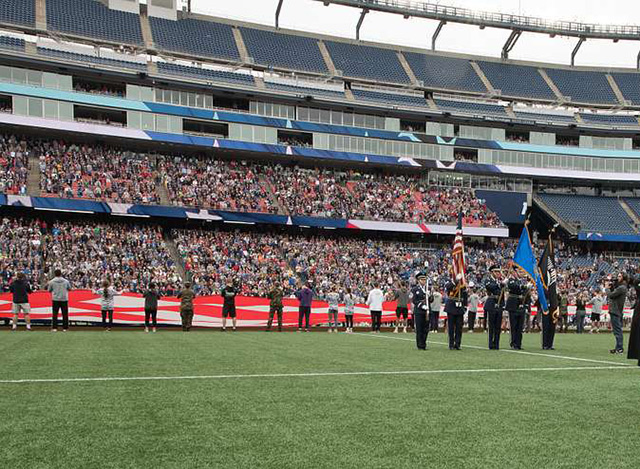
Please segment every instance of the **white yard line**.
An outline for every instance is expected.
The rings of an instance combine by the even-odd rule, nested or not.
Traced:
[[[288,373],[258,374],[205,375],[183,376],[163,376],[111,377],[61,378],[0,380],[0,384],[64,383],[131,381],[166,381],[189,380],[211,380],[244,379],[285,378],[332,377],[349,376],[418,375],[445,374],[471,374],[517,372],[548,372],[565,371],[618,370],[622,369],[630,370],[635,368],[616,366],[594,366],[590,367],[549,367],[527,368],[503,368],[457,369],[413,370],[389,371],[369,371],[335,372]]]
[[[632,364],[602,360],[597,360],[560,355],[535,352],[530,352],[522,350],[503,349],[499,349],[499,352],[504,352],[536,356],[568,360],[603,364],[612,365],[616,365],[620,367],[628,367],[633,366]],[[366,333],[354,333],[354,335],[368,336],[374,338],[382,338],[395,340],[410,341],[415,343],[415,338],[408,338]],[[461,347],[484,350],[488,350],[488,348],[479,346],[469,345],[463,345]],[[448,346],[448,343],[428,341],[428,344],[432,344]]]

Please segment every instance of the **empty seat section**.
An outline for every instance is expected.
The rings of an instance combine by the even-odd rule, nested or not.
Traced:
[[[97,39],[127,44],[142,45],[143,41],[139,15],[132,13],[109,9],[105,4],[95,0],[47,0],[47,26],[49,30],[70,34],[74,34]]]
[[[233,34],[232,26],[225,24],[193,19],[182,19],[175,21],[154,17],[149,17],[154,43],[158,47],[165,50],[200,56],[219,58],[235,61],[240,61],[240,57]]]
[[[243,84],[251,86],[255,84],[252,76],[247,74],[236,73],[225,71],[213,70],[168,63],[158,62],[157,64],[159,72],[178,76],[189,77],[205,80],[229,82]]]
[[[345,99],[344,91],[337,91],[319,88],[314,88],[291,85],[276,83],[272,83],[266,82],[265,84],[267,89],[282,91],[310,96],[322,96]]]
[[[374,91],[353,89],[352,92],[356,100],[376,102],[388,105],[394,105],[400,107],[413,107],[428,108],[428,104],[423,96],[409,95],[405,94],[389,93]]]
[[[565,97],[571,97],[572,102],[583,103],[606,104],[618,104],[618,101],[606,77],[605,73],[601,72],[587,71],[578,71],[559,69],[545,69],[547,74]]]
[[[0,48],[8,49],[13,50],[20,51],[24,51],[25,47],[25,42],[24,40],[11,37],[4,36],[0,36]]]
[[[379,48],[368,46],[337,42],[326,41],[325,44],[333,60],[336,69],[342,71],[344,76],[393,83],[399,83],[406,84],[410,83],[409,78],[402,67],[395,51],[388,49]]]
[[[240,28],[249,55],[253,58],[255,63],[270,67],[321,73],[326,74],[328,71],[316,40],[308,37],[247,28]]]
[[[630,115],[613,115],[597,114],[581,113],[580,115],[583,121],[587,123],[610,125],[639,126],[638,120],[634,116]]]
[[[632,221],[616,198],[606,197],[580,196],[557,194],[538,194],[543,202],[560,217],[571,224],[579,223],[582,231],[616,234],[633,234]]]
[[[515,65],[504,63],[477,61],[478,64],[494,88],[500,90],[502,96],[531,98],[535,99],[556,100],[556,96],[539,73],[536,67],[530,66]]]
[[[625,99],[630,101],[636,105],[640,105],[640,73],[611,73],[611,74],[623,95]]]
[[[494,115],[507,116],[504,107],[496,104],[448,100],[435,98],[434,100],[439,109],[455,113],[462,113],[478,115],[485,115],[490,114]]]
[[[518,119],[531,120],[531,121],[548,123],[549,122],[563,124],[576,124],[577,122],[573,116],[565,115],[545,114],[539,113],[527,112],[513,111]]]
[[[35,27],[35,0],[0,0],[0,22],[26,26]]]
[[[42,56],[89,63],[104,65],[116,68],[127,68],[142,71],[146,71],[147,65],[144,63],[139,63],[121,60],[99,57],[83,54],[38,47],[38,54]]]
[[[425,87],[430,88],[476,92],[481,93],[488,91],[467,59],[463,59],[423,54],[411,52],[403,52],[405,57],[417,79],[423,82]]]

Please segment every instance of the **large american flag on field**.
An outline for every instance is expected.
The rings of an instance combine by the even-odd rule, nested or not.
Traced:
[[[456,233],[453,246],[452,255],[452,268],[454,281],[458,278],[458,274],[462,274],[462,279],[459,285],[466,285],[465,264],[464,247],[462,227],[462,211],[460,211],[458,215],[458,219]]]

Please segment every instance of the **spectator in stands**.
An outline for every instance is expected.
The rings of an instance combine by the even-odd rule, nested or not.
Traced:
[[[69,325],[69,310],[68,305],[69,297],[69,293],[71,286],[70,282],[62,276],[61,270],[57,269],[55,272],[55,277],[51,280],[49,282],[47,286],[48,291],[52,293],[52,332],[57,332],[58,316],[60,312],[62,313],[63,327],[63,332],[68,331]]]
[[[17,330],[19,315],[22,311],[26,324],[26,328],[29,332],[31,329],[30,312],[30,308],[28,296],[32,291],[30,286],[23,272],[18,272],[15,279],[10,286],[10,291],[12,295],[12,300],[13,320],[12,329],[13,331]]]

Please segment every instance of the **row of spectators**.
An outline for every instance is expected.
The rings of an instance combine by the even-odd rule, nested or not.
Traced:
[[[433,284],[441,288],[448,277],[451,263],[449,245],[438,249],[423,249],[409,244],[357,238],[311,236],[248,231],[174,230],[171,234],[188,277],[193,280],[198,294],[218,293],[230,277],[245,295],[265,296],[276,283],[281,284],[288,295],[305,282],[311,283],[320,296],[332,290],[351,288],[354,293],[362,297],[375,285],[389,290],[400,280],[411,282],[415,273],[423,268],[428,272]],[[163,292],[170,294],[179,288],[183,280],[159,226],[106,223],[55,221],[50,225],[38,220],[5,217],[0,222],[0,286],[4,291],[16,272],[23,271],[35,286],[51,276],[55,267],[63,270],[75,288],[97,289],[104,278],[109,278],[117,287],[131,291],[141,291],[152,281],[158,284]],[[631,272],[638,268],[637,259],[615,260],[601,256],[589,256],[558,243],[558,290],[572,302],[578,294],[585,293],[588,298],[603,286],[604,277],[616,270]],[[496,264],[504,266],[514,255],[516,241],[505,241],[491,246],[466,245],[467,279],[472,288],[481,288],[487,277],[489,266]]]
[[[466,225],[490,227],[503,226],[497,216],[469,189],[430,186],[424,178],[416,175],[379,174],[239,161],[218,160],[202,156],[168,156],[129,152],[99,144],[78,144],[57,140],[20,140],[5,135],[0,142],[0,193],[26,193],[29,154],[38,155],[41,175],[40,187],[43,194],[67,198],[87,198],[122,203],[161,204],[161,183],[167,188],[168,202],[178,205],[236,211],[291,214],[323,217],[440,224],[455,224],[459,208],[464,211]]]

